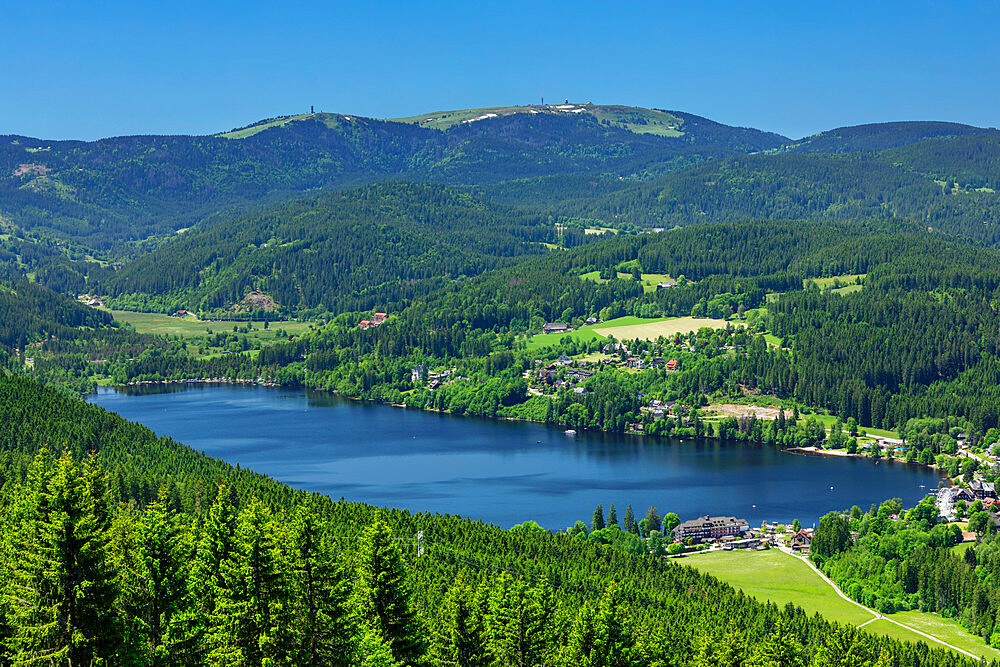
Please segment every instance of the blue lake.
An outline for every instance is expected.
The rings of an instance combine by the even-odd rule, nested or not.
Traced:
[[[841,457],[800,455],[743,443],[658,439],[585,432],[572,437],[546,425],[456,417],[356,402],[302,390],[221,385],[188,385],[117,392],[103,389],[89,401],[210,455],[273,477],[292,486],[377,505],[467,516],[507,527],[531,518],[550,529],[561,529],[581,519],[588,523],[596,505],[615,505],[621,520],[629,503],[640,520],[650,505],[685,519],[705,514],[740,516],[757,526],[762,520],[811,524],[828,511],[900,497],[908,507],[937,485],[937,475],[925,467]]]

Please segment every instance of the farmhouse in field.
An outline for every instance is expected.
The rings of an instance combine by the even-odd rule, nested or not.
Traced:
[[[680,523],[674,530],[675,538],[683,540],[691,539],[697,540],[717,539],[726,536],[741,536],[750,530],[749,523],[745,520],[730,516],[713,517],[708,515]]]
[[[543,325],[542,330],[543,334],[558,333],[562,333],[570,331],[571,329],[568,325],[562,322],[551,322]]]
[[[657,290],[674,288],[678,284],[676,280],[670,280],[660,282],[656,285]]]

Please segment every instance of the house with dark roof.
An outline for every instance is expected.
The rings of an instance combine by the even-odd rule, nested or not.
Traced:
[[[977,499],[993,498],[996,499],[997,495],[995,489],[995,484],[990,482],[986,482],[980,479],[973,479],[969,485],[970,489]]]
[[[696,540],[703,540],[718,539],[725,536],[741,536],[750,530],[749,523],[745,520],[730,516],[723,516],[713,517],[708,515],[680,523],[674,530],[674,534],[677,539],[685,540],[689,539]]]
[[[569,332],[571,329],[567,324],[560,322],[554,322],[550,323],[545,323],[542,328],[542,334],[559,333]]]

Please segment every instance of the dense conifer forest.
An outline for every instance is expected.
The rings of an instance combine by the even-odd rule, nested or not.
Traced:
[[[6,664],[112,664],[593,665],[763,664],[768,665],[957,665],[965,660],[944,651],[873,636],[805,615],[800,609],[762,604],[696,571],[647,556],[625,554],[587,541],[528,529],[505,531],[452,516],[413,515],[299,493],[264,477],[230,467],[29,380],[3,378],[0,385],[3,497],[1,660]]]

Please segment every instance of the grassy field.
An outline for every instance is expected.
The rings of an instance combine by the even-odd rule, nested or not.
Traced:
[[[639,134],[650,134],[667,137],[678,137],[684,134],[680,127],[684,123],[681,119],[667,112],[635,107],[626,107],[611,105],[598,105],[575,103],[557,104],[540,105],[488,107],[459,110],[439,111],[409,117],[389,119],[394,121],[416,124],[422,127],[444,130],[467,121],[475,122],[496,116],[505,116],[513,114],[562,113],[573,116],[577,113],[586,113],[592,115],[600,122],[606,121],[613,126]]]
[[[872,615],[842,598],[805,563],[776,549],[764,552],[715,552],[685,557],[677,562],[707,573],[762,601],[772,601],[780,606],[791,602],[809,613],[818,613],[827,619],[857,626],[872,619]],[[967,633],[957,622],[932,614],[917,612],[898,612],[892,618],[958,647],[990,659],[1000,658],[1000,651],[989,647],[979,638]],[[922,641],[937,646],[918,634],[884,620],[876,620],[864,626],[865,631],[911,642]]]
[[[782,339],[772,334],[768,333],[764,335],[765,340],[769,346],[777,348],[782,346]]]
[[[859,432],[863,431],[866,435],[885,438],[899,439],[899,434],[895,431],[870,427],[859,427]],[[814,414],[812,415],[806,415],[801,418],[799,423],[803,425],[809,417],[814,416],[826,428],[830,428],[834,426],[838,418],[834,415]]]
[[[642,273],[641,276],[644,292],[650,292],[655,291],[657,284],[671,279],[670,274]],[[604,283],[608,280],[600,277],[600,271],[593,271],[579,275],[580,279],[587,280],[599,283]],[[618,271],[617,277],[621,279],[631,279],[631,273]]]
[[[650,320],[641,320],[637,318],[630,318],[636,322],[618,324],[616,320],[608,321],[597,326],[594,330],[599,334],[605,336],[614,336],[617,340],[632,339],[639,339],[654,340],[661,336],[668,337],[678,333],[684,334],[706,327],[714,329],[725,328],[728,323],[724,320],[707,318],[679,317]],[[741,322],[736,326],[744,326]]]
[[[984,640],[969,633],[955,620],[944,618],[936,614],[917,611],[908,611],[891,614],[893,619],[936,637],[957,647],[973,653],[989,660],[1000,660],[1000,650],[986,645]]]
[[[527,349],[534,350],[539,348],[558,344],[563,337],[569,336],[578,341],[588,341],[596,339],[604,340],[604,336],[598,335],[592,327],[587,327],[566,333],[541,334],[535,335],[528,339],[527,344]]]
[[[862,279],[868,274],[846,274],[844,275],[806,279],[804,283],[811,281],[817,285],[821,290],[833,286],[836,280],[843,286],[853,285],[857,283],[859,278]]]
[[[762,552],[715,552],[686,557],[677,562],[715,576],[761,601],[772,601],[781,606],[791,602],[801,607],[809,613],[819,613],[830,620],[858,625],[871,619],[872,615],[839,597],[833,589],[819,578],[805,563],[776,549]]]
[[[224,321],[207,322],[199,320],[192,316],[185,318],[177,318],[162,314],[112,310],[111,313],[116,321],[128,323],[140,333],[171,335],[186,337],[202,336],[207,334],[209,330],[213,333],[232,332],[234,326],[245,327],[248,322]],[[288,334],[296,335],[308,330],[311,323],[304,321],[286,321],[282,322],[272,322],[267,330],[263,330],[263,323],[255,322],[251,335],[262,340],[274,339],[279,328]]]

